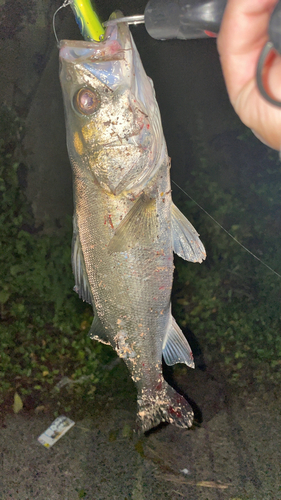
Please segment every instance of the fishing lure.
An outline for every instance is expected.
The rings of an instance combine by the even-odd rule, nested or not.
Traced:
[[[65,0],[62,5],[58,8],[54,14],[53,19],[53,30],[58,44],[58,39],[56,34],[55,23],[55,17],[59,10],[65,7],[70,6],[73,12],[80,31],[82,35],[86,41],[99,41],[103,40],[104,34],[104,29],[95,11],[94,11],[90,0]]]

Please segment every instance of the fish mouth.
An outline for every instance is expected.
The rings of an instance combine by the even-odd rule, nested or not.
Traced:
[[[103,144],[99,144],[96,150],[104,149],[121,148],[125,148],[129,147],[132,148],[136,147],[140,147],[140,145],[136,145],[125,143],[127,144],[121,143],[123,144],[109,143],[105,143]]]
[[[151,138],[152,140],[151,133],[145,128],[147,127],[142,126],[141,130],[137,133],[138,134],[134,133],[125,137],[120,137],[118,134],[115,139],[111,141],[107,141],[101,142],[96,143],[93,148],[96,152],[102,149],[126,149],[135,150],[137,149],[143,152],[151,148]]]
[[[122,23],[122,26],[117,23],[115,26],[107,26],[103,41],[68,40],[61,40],[59,43],[59,52],[60,58],[72,63],[78,61],[82,63],[90,58],[91,62],[111,61],[124,59],[124,51],[129,48],[131,48],[130,33],[127,23]]]
[[[139,143],[135,143],[121,142],[123,143],[117,142],[108,142],[110,143],[105,142],[105,143],[96,144],[94,148],[93,149],[93,153],[98,153],[103,150],[106,151],[106,150],[111,151],[112,149],[117,150],[124,151],[124,150],[129,152],[130,151],[133,153],[136,149],[140,151],[140,152],[144,152],[146,149]]]
[[[141,142],[137,141],[134,136],[130,136],[130,138],[129,139],[125,138],[119,138],[114,141],[110,142],[106,142],[98,143],[97,146],[98,149],[112,147],[121,147],[125,146],[134,147],[142,147],[142,146]]]
[[[82,63],[90,59],[93,62],[110,61],[119,60],[124,58],[124,50],[121,45],[117,41],[113,46],[112,42],[107,48],[105,42],[93,42],[82,41],[62,40],[59,44],[59,57],[64,60],[71,63]],[[100,45],[103,43],[103,49],[102,51]]]

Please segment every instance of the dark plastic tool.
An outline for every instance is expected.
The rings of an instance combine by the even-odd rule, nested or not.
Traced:
[[[220,27],[227,0],[149,0],[145,10],[144,15],[140,15],[120,18],[116,21],[109,21],[103,25],[108,25],[114,22],[127,22],[131,24],[145,23],[146,29],[152,38],[163,40],[172,39],[176,38],[186,40],[186,39],[203,38],[218,34]],[[265,45],[262,51],[258,62],[256,76],[257,83],[259,90],[264,98],[272,104],[281,107],[281,103],[270,96],[265,88],[263,80],[263,71],[266,60],[272,49],[281,55],[281,0],[279,0],[275,8],[272,13],[268,29],[269,40]]]
[[[164,40],[174,38],[183,39],[203,38],[208,36],[212,33],[217,34],[219,31],[227,0],[149,0],[144,13],[144,20],[146,29],[152,38]]]
[[[184,39],[203,38],[219,32],[220,26],[227,1],[225,0],[149,0],[144,12],[144,20],[146,29],[153,38],[160,39],[169,39],[173,38]],[[268,29],[269,40],[265,45],[262,51],[258,62],[256,74],[257,85],[261,94],[267,101],[276,106],[281,107],[281,103],[269,95],[264,85],[263,76],[263,69],[267,58],[271,51],[274,50],[281,54],[281,1],[279,1],[272,13]]]

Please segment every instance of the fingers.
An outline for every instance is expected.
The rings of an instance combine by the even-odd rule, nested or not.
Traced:
[[[280,149],[281,143],[281,109],[269,104],[259,93],[256,82],[256,71],[258,59],[262,49],[268,38],[267,34],[269,21],[277,0],[228,0],[218,39],[218,48],[225,80],[231,103],[242,121],[249,127],[266,143],[275,149]],[[277,56],[267,65],[267,85],[275,99],[281,100],[281,57]]]

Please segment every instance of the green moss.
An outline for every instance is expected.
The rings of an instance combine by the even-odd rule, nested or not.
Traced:
[[[177,259],[176,264],[178,278],[175,283],[175,299],[176,314],[180,319],[182,325],[191,328],[198,339],[208,362],[214,364],[235,383],[268,382],[281,382],[281,323],[280,304],[281,296],[280,279],[242,248],[226,233],[198,208],[195,203],[182,195],[177,202],[199,232],[206,247],[207,259],[203,264],[189,264]],[[218,175],[218,171],[223,168],[209,152],[198,131],[196,161],[193,172],[190,173],[186,191],[236,238],[266,263],[281,274],[280,236],[281,228],[281,165],[278,157],[268,150],[264,149],[263,163],[258,165],[253,160],[251,164],[237,165],[237,170],[231,177],[231,181]],[[256,157],[255,148],[259,147],[255,138],[245,132],[239,139],[245,142],[249,153],[249,158]],[[246,167],[249,172],[244,176]]]

